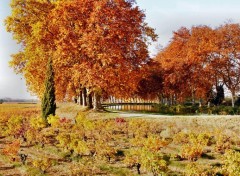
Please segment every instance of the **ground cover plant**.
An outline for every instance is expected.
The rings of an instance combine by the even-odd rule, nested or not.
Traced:
[[[239,157],[240,142],[239,135],[240,129],[238,125],[240,120],[238,116],[228,117],[177,117],[145,118],[123,118],[117,113],[96,113],[80,110],[76,117],[72,116],[67,118],[62,116],[69,110],[74,111],[73,104],[61,105],[56,116],[49,116],[48,123],[52,126],[46,126],[44,120],[39,117],[40,111],[40,105],[8,104],[2,104],[0,107],[1,123],[0,138],[0,174],[5,175],[98,175],[205,175],[239,175]]]

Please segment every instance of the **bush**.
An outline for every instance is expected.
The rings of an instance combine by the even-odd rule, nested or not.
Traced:
[[[208,134],[204,133],[197,134],[191,133],[186,136],[187,140],[188,138],[188,143],[184,144],[181,149],[180,155],[182,158],[183,159],[187,159],[191,161],[195,161],[199,158],[200,158],[203,153],[203,151],[204,147],[208,144],[210,137]]]
[[[212,107],[211,106],[212,114],[223,115],[232,115],[239,114],[239,108],[235,107],[227,106],[214,106],[216,107]]]
[[[32,163],[34,167],[40,170],[41,172],[41,173],[45,174],[47,170],[48,169],[54,165],[54,160],[50,159],[51,158],[41,157],[43,158],[34,159]]]
[[[47,118],[48,125],[49,123],[52,127],[56,127],[60,126],[60,117],[56,116],[55,116],[51,114],[51,116],[50,114]]]
[[[197,105],[190,105],[186,104],[188,105],[176,105],[172,106],[164,105],[159,105],[158,108],[158,112],[164,114],[179,115],[183,115],[202,114],[208,114],[225,115],[233,115],[240,114],[240,107],[224,106],[216,106],[210,107],[204,106],[200,107],[196,104]]]
[[[198,106],[194,106],[180,105],[169,106],[167,105],[159,105],[158,109],[160,113],[164,114],[179,115],[194,114],[199,111],[199,107]]]
[[[134,149],[130,149],[125,158],[124,161],[128,166],[132,167],[136,166],[138,171],[138,174],[140,174],[140,168],[143,168],[151,172],[154,176],[159,175],[163,175],[167,172],[168,168],[168,158],[164,157],[164,155],[160,152],[155,152],[151,151],[144,147],[142,148]]]
[[[35,118],[31,118],[30,121],[30,125],[33,129],[38,130],[40,130],[44,128],[45,126],[46,128],[46,124],[43,118],[39,117]]]
[[[15,160],[18,154],[20,147],[20,140],[16,139],[18,140],[13,141],[12,143],[7,145],[3,148],[2,153],[11,157],[12,161],[16,161]]]
[[[203,153],[203,146],[199,145],[194,145],[186,144],[182,146],[181,153],[180,155],[182,159],[186,159],[190,161],[195,161],[200,158]]]
[[[141,163],[142,167],[151,172],[152,172],[153,176],[163,175],[167,172],[168,168],[168,164],[166,160],[165,159],[163,154],[159,152],[152,152],[148,150],[143,148],[141,155]]]
[[[219,131],[215,131],[217,132],[219,132],[214,135],[215,143],[215,145],[214,150],[217,152],[221,153],[221,154],[225,153],[225,151],[230,149],[232,145],[232,142],[229,137],[223,134]]]
[[[223,168],[224,175],[235,176],[239,176],[240,174],[240,153],[236,151],[232,150],[229,150],[224,154],[223,159],[224,163]]]
[[[7,124],[7,128],[5,132],[8,135],[13,135],[14,137],[18,137],[24,133],[23,124],[24,120],[23,117],[19,116],[11,116],[8,120]]]

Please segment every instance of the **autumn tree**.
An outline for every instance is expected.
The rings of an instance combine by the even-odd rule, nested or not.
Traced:
[[[44,85],[47,69],[47,64],[50,57],[52,60],[52,66],[55,72],[54,76],[56,92],[55,92],[57,100],[62,100],[67,96],[67,91],[72,90],[68,83],[72,80],[72,75],[69,70],[70,66],[63,61],[61,62],[57,62],[59,58],[57,51],[57,46],[55,42],[56,35],[53,30],[50,30],[49,20],[52,10],[62,1],[48,0],[29,0],[25,1],[21,0],[12,0],[11,5],[12,10],[12,14],[5,20],[7,31],[12,32],[14,37],[22,47],[22,49],[19,53],[12,55],[12,59],[10,64],[14,69],[17,73],[21,74],[25,77],[27,85],[29,90],[37,95],[41,100],[44,92]],[[65,61],[69,63],[69,59]]]
[[[109,94],[116,96],[126,96],[133,92],[137,87],[137,83],[141,78],[141,72],[146,62],[150,59],[147,47],[148,41],[155,40],[156,36],[153,29],[148,26],[145,22],[145,14],[138,7],[133,0],[116,0],[112,1],[106,0],[68,0],[64,1],[30,0],[24,1],[23,0],[12,1],[12,14],[6,21],[8,31],[12,32],[14,35],[23,46],[23,50],[17,54],[13,56],[12,65],[17,71],[25,76],[29,89],[38,94],[41,98],[43,91],[42,83],[44,82],[45,76],[47,60],[51,54],[55,76],[56,96],[60,100],[75,93],[74,88],[81,89],[85,88],[91,91],[96,102],[95,105],[100,105],[99,98],[103,92]],[[95,106],[96,109],[100,108]]]
[[[238,24],[226,24],[221,26],[216,29],[216,32],[218,39],[216,43],[218,49],[214,51],[212,55],[211,61],[211,65],[214,72],[214,74],[218,75],[222,80],[224,84],[230,91],[232,95],[232,107],[234,107],[234,105],[236,98],[236,94],[239,90],[240,80],[240,47],[240,42],[239,38],[240,30],[240,25]]]
[[[53,35],[48,31],[47,26],[47,17],[49,13],[54,6],[51,1],[29,0],[25,1],[21,0],[12,0],[11,2],[12,14],[5,20],[7,31],[12,32],[13,36],[22,47],[22,49],[19,53],[12,55],[12,60],[10,63],[17,73],[24,75],[29,90],[37,94],[41,98],[43,94],[44,90],[44,82],[46,74],[47,63],[52,54],[52,39]]]
[[[238,40],[240,31],[239,24],[226,24],[215,29],[213,29],[207,26],[195,26],[190,29],[182,28],[175,32],[172,40],[169,45],[155,58],[161,63],[165,69],[164,81],[169,90],[179,95],[185,99],[192,94],[193,100],[196,97],[202,98],[215,88],[218,94],[215,100],[215,104],[219,104],[222,100],[224,93],[223,85],[227,87],[232,93],[232,106],[234,107],[236,93],[239,89],[240,78],[239,77],[239,40]]]
[[[144,99],[154,99],[158,98],[160,103],[162,98],[163,90],[163,74],[161,66],[159,63],[153,60],[148,63],[145,71],[145,75],[140,81],[138,85],[138,88],[136,92],[136,95]]]
[[[166,90],[170,95],[175,94],[175,97],[182,101],[190,97],[192,98],[192,102],[194,103],[196,98],[206,98],[207,92],[211,89],[216,78],[212,71],[209,67],[209,53],[215,50],[214,41],[214,31],[210,27],[206,26],[195,26],[189,29],[183,27],[174,33],[173,37],[168,46],[165,48],[157,55],[156,60],[161,64],[164,71],[164,87],[168,90]]]
[[[165,94],[163,96],[166,98],[170,98],[171,95],[176,94],[177,94],[179,98],[188,96],[191,92],[190,87],[191,87],[190,82],[190,70],[188,62],[186,61],[187,55],[188,54],[184,51],[187,49],[187,43],[190,37],[190,31],[186,28],[182,28],[175,32],[171,42],[170,42],[168,46],[161,51],[157,56],[156,59],[162,67],[164,72],[164,83],[165,91],[164,89]]]
[[[209,90],[215,88],[216,89],[220,86],[221,82],[220,78],[216,75],[212,69],[211,62],[211,58],[213,54],[216,50],[217,48],[215,44],[218,39],[214,29],[211,28],[207,26],[195,26],[191,28],[191,36],[187,44],[187,50],[186,50],[188,61],[191,66],[192,72],[193,77],[191,82],[194,82],[195,86],[196,96],[205,99],[207,98],[206,95]]]
[[[64,63],[67,65],[71,64],[71,71],[73,80],[73,84],[78,84],[80,80],[81,85],[89,90],[93,93],[94,101],[94,108],[98,110],[100,97],[104,93],[116,96],[126,96],[135,91],[137,87],[137,83],[141,78],[141,70],[149,59],[146,40],[155,40],[156,36],[153,29],[147,26],[144,21],[145,15],[138,7],[134,5],[135,1],[127,1],[121,0],[111,1],[105,0],[103,1],[77,1],[65,2],[55,8],[52,14],[51,28],[57,36],[56,44],[59,55],[59,62]],[[57,14],[63,14],[56,18]]]

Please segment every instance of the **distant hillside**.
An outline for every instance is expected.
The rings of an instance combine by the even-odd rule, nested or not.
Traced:
[[[6,98],[0,98],[0,104],[4,103],[5,102],[10,102],[8,103],[13,102],[20,102],[18,103],[25,102],[32,103],[36,103],[39,101],[36,99],[20,99]]]

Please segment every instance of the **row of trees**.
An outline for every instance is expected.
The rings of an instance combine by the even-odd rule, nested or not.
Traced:
[[[44,82],[48,78],[47,71],[47,63],[51,63],[54,74],[55,91],[56,99],[61,100],[78,95],[80,104],[92,106],[92,97],[94,109],[98,109],[100,105],[100,96],[104,97],[113,96],[118,98],[135,96],[139,96],[148,99],[157,97],[162,100],[167,99],[173,102],[180,102],[192,97],[193,101],[200,99],[220,104],[224,97],[224,85],[230,90],[232,95],[232,105],[234,106],[236,94],[239,90],[240,72],[240,42],[239,38],[240,30],[240,24],[226,24],[216,28],[205,26],[195,26],[189,29],[183,27],[173,33],[173,37],[168,46],[161,50],[155,58],[151,59],[148,54],[148,45],[151,41],[155,41],[157,37],[153,30],[145,21],[145,14],[139,8],[133,0],[64,0],[11,0],[12,14],[6,20],[7,30],[13,33],[14,37],[22,46],[22,50],[12,56],[11,65],[17,73],[24,74],[29,90],[33,92],[42,98],[45,87]],[[215,95],[212,90],[218,91]]]
[[[145,91],[144,95],[153,96],[159,96],[174,100],[182,101],[191,98],[193,101],[197,99],[207,100],[205,102],[212,102],[217,105],[221,103],[224,97],[224,86],[231,92],[232,98],[232,106],[234,106],[236,94],[239,90],[240,80],[240,25],[238,24],[227,23],[216,28],[212,28],[208,26],[194,26],[190,29],[183,27],[173,33],[173,36],[167,47],[166,47],[159,52],[155,59],[158,63],[157,69],[154,68],[148,79],[144,79],[141,83],[144,89],[142,93]]]
[[[11,65],[17,73],[23,74],[26,80],[29,90],[36,94],[42,99],[45,87],[43,82],[47,77],[47,63],[51,62],[54,74],[55,92],[57,100],[61,100],[75,96],[83,92],[93,96],[94,100],[94,108],[99,109],[100,95],[112,95],[118,97],[131,95],[137,88],[137,84],[144,74],[145,66],[150,60],[148,53],[148,45],[150,41],[155,41],[157,36],[152,28],[147,25],[143,11],[139,9],[134,0],[113,0],[115,1],[104,0],[12,0],[11,6],[12,10],[12,14],[5,21],[8,31],[13,33],[14,38],[22,45],[22,50],[18,53],[13,55]]]

